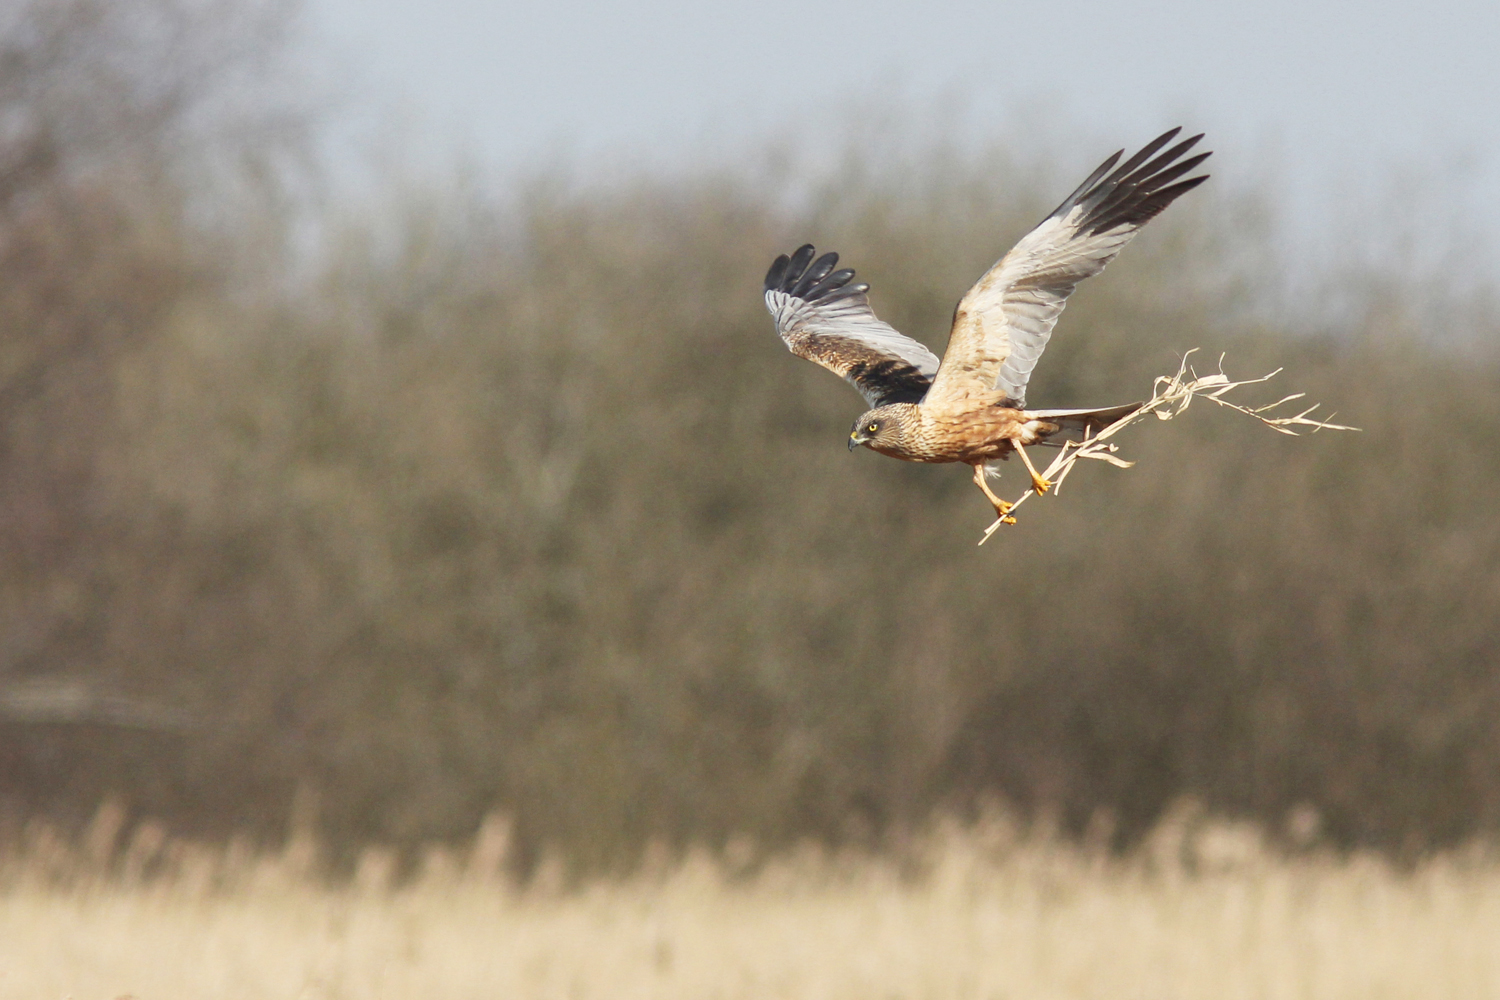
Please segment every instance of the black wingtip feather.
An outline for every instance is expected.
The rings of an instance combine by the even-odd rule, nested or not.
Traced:
[[[825,298],[844,286],[854,277],[854,271],[850,269],[842,269],[831,273],[820,279],[804,293],[803,297],[809,300],[813,300]]]
[[[1099,195],[1094,196],[1092,205],[1086,204],[1090,214],[1101,218],[1114,216],[1121,207],[1146,195],[1169,182],[1203,161],[1209,154],[1201,154],[1175,166],[1168,166],[1199,137],[1195,137],[1118,181],[1112,190],[1101,191]]]
[[[815,290],[816,298],[821,301],[831,302],[844,298],[849,298],[863,295],[869,291],[869,284],[861,283],[846,284],[827,292],[819,292]]]
[[[1085,209],[1078,226],[1079,232],[1095,235],[1123,225],[1140,225],[1161,212],[1177,197],[1206,180],[1208,175],[1175,184],[1171,183],[1206,160],[1212,153],[1206,152],[1176,162],[1203,138],[1202,133],[1187,138],[1158,155],[1159,151],[1181,132],[1180,127],[1170,130],[1153,140],[1100,181],[1101,170],[1096,170],[1089,183],[1067,200],[1054,214],[1065,215],[1078,205]]]
[[[768,292],[780,289],[790,263],[790,257],[784,254],[778,256],[773,262],[766,275],[764,282],[764,291]]]
[[[764,286],[764,291],[779,291],[807,301],[816,301],[860,295],[868,291],[868,285],[861,283],[851,284],[856,272],[852,269],[834,270],[839,258],[837,253],[830,252],[814,260],[816,252],[812,244],[805,244],[790,256],[784,255],[778,256],[767,273]]]
[[[1091,235],[1096,235],[1124,225],[1142,225],[1166,209],[1175,199],[1208,180],[1210,175],[1205,174],[1178,183],[1121,205],[1115,212],[1097,221],[1086,219],[1080,227],[1080,231],[1086,231]]]
[[[827,253],[815,261],[806,271],[792,288],[791,294],[800,298],[806,298],[808,291],[835,269],[838,259],[838,253]]]
[[[791,255],[781,255],[776,258],[767,273],[764,285],[764,291],[790,291],[793,283],[800,277],[815,254],[815,250],[812,244],[804,244]]]
[[[1180,126],[1170,130],[1153,140],[1132,156],[1106,179],[1105,185],[1119,182],[1130,175],[1181,131]]]
[[[1047,218],[1060,217],[1066,215],[1082,196],[1092,188],[1104,175],[1110,171],[1124,153],[1123,149],[1116,152],[1109,157],[1047,216]]]
[[[1165,186],[1185,174],[1191,171],[1209,157],[1210,153],[1202,153],[1158,172],[1141,182],[1139,190],[1149,193]]]

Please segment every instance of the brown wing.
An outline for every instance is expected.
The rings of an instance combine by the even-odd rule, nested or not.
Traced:
[[[871,407],[897,402],[919,402],[926,393],[940,362],[930,350],[876,318],[866,296],[868,284],[851,284],[854,270],[834,270],[839,256],[832,252],[814,261],[814,246],[805,244],[790,256],[778,256],[765,278],[765,301],[776,322],[779,335],[794,354],[814,362],[846,379],[863,395]]]
[[[1112,172],[1124,150],[1113,155],[972,287],[956,308],[948,349],[928,396],[929,401],[957,402],[967,397],[1002,393],[1018,406],[1024,406],[1027,383],[1066,302],[1078,282],[1100,272],[1145,224],[1178,197],[1207,179],[1206,174],[1172,184],[1211,155],[1204,153],[1177,161],[1203,137],[1194,136],[1151,158],[1181,131],[1174,128],[1149,144]]]

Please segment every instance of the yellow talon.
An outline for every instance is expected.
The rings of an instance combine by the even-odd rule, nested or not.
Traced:
[[[1014,450],[1019,454],[1031,476],[1034,491],[1039,495],[1044,494],[1052,487],[1053,483],[1043,477],[1036,469],[1022,445],[1018,441],[1013,443]]]
[[[974,483],[981,489],[992,504],[996,511],[998,519],[1006,523],[1015,523],[1015,518],[1008,516],[1013,504],[997,497],[989,487],[984,477],[983,464],[975,465]]]

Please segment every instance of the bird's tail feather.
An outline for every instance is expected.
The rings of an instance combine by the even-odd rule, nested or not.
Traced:
[[[1063,430],[1081,433],[1086,430],[1097,430],[1107,426],[1137,409],[1141,403],[1132,403],[1112,407],[1093,409],[1074,409],[1028,410],[1022,412],[1027,421],[1036,419],[1059,425]]]

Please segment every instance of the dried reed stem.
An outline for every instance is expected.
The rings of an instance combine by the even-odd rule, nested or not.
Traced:
[[[1184,353],[1177,374],[1155,378],[1152,397],[1134,410],[1090,437],[1086,431],[1083,441],[1064,443],[1059,454],[1043,473],[1043,477],[1051,481],[1053,492],[1059,492],[1063,482],[1076,463],[1083,459],[1101,460],[1122,468],[1130,468],[1134,463],[1116,457],[1118,446],[1110,440],[1126,427],[1152,414],[1160,420],[1170,420],[1184,412],[1195,398],[1200,397],[1254,418],[1277,432],[1297,436],[1304,430],[1360,430],[1353,427],[1335,424],[1312,416],[1318,403],[1292,416],[1270,416],[1279,407],[1304,397],[1303,393],[1292,394],[1267,405],[1252,408],[1224,399],[1225,395],[1238,387],[1266,382],[1280,373],[1279,369],[1258,378],[1234,381],[1222,372],[1222,354],[1217,373],[1200,377],[1188,362],[1195,349]],[[988,528],[978,544],[982,545],[1007,521],[997,518]],[[1012,505],[1012,511],[1037,493],[1033,487],[1027,489]]]

